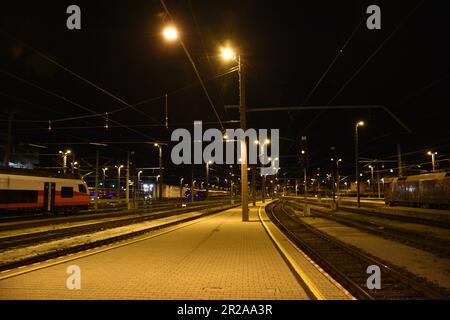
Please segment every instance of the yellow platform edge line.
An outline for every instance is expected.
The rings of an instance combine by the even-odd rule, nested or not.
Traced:
[[[270,230],[266,223],[264,221],[261,216],[261,205],[258,211],[258,216],[264,227],[266,231],[269,235],[273,241],[289,262],[293,268],[316,298],[318,300],[326,300],[326,298],[314,284],[310,278],[295,261],[292,257],[276,238]]]

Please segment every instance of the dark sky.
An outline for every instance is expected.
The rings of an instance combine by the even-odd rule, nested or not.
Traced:
[[[423,151],[433,147],[444,158],[450,154],[449,108],[450,104],[450,57],[448,12],[439,1],[224,1],[179,0],[166,2],[223,121],[236,120],[239,115],[234,111],[225,111],[224,105],[238,104],[237,72],[216,78],[233,66],[220,60],[218,48],[228,42],[238,49],[246,66],[247,102],[248,108],[257,107],[348,105],[384,105],[413,131],[409,134],[385,112],[377,110],[279,112],[248,114],[248,126],[255,128],[280,128],[283,139],[281,145],[281,167],[289,168],[290,175],[295,176],[299,136],[308,135],[311,169],[329,166],[330,147],[334,146],[338,156],[344,159],[343,170],[352,173],[354,122],[363,118],[368,124],[361,132],[361,155],[366,158],[395,159],[396,145],[400,142],[410,164],[430,161]],[[46,122],[13,122],[14,143],[63,143],[91,162],[95,147],[71,145],[70,142],[169,140],[171,130],[180,126],[188,127],[195,120],[217,122],[216,118],[180,45],[166,43],[161,36],[161,29],[170,19],[166,17],[159,1],[14,1],[2,1],[0,27],[0,84],[1,125],[3,134],[8,110],[14,111],[14,120],[55,121],[49,134]],[[110,127],[117,121],[128,126],[147,125],[140,127],[103,129],[105,119],[97,117],[57,122],[58,119],[89,115],[81,106],[98,113],[104,113],[125,106],[119,102],[38,56],[27,45],[43,53],[78,74],[130,104],[151,100],[137,106],[141,113],[130,109],[110,115]],[[126,149],[137,150],[137,166],[155,166],[157,154],[152,145],[112,144],[103,153],[103,161],[124,161]],[[66,29],[66,7],[75,3],[81,7],[82,29],[75,31]],[[381,30],[367,30],[365,9],[374,2],[381,7]],[[75,106],[12,77],[11,74],[76,102],[80,106]],[[163,129],[164,94],[168,92],[170,130]],[[311,94],[313,88],[350,37],[349,42],[316,90]],[[65,146],[51,144],[47,152],[55,152]],[[367,62],[360,72],[336,95],[357,70]],[[185,174],[181,168],[172,168],[170,174]]]

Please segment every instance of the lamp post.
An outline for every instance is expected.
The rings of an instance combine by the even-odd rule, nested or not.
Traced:
[[[432,160],[432,172],[435,172],[435,155],[437,155],[437,152],[428,151],[427,154],[431,156]]]
[[[183,197],[182,194],[183,186],[183,182],[184,178],[181,178],[180,181],[180,199],[184,198]]]
[[[138,173],[138,178],[137,182],[138,188],[138,200],[140,199],[141,191],[141,175],[143,172],[141,169]]]
[[[206,200],[208,200],[209,196],[209,165],[213,164],[212,163],[212,161],[207,161],[206,164]]]
[[[355,128],[355,169],[356,179],[357,199],[357,203],[358,209],[360,206],[360,192],[359,173],[359,164],[358,166],[359,157],[358,134],[358,127],[363,126],[364,126],[364,121],[360,121],[356,123]]]
[[[371,165],[367,166],[370,168],[371,172],[371,178],[370,180],[371,184],[370,184],[371,186],[370,191],[373,192],[374,192],[374,187],[373,183],[374,177],[374,167]]]
[[[236,55],[232,49],[228,48],[222,48],[222,57],[226,60],[232,60],[237,61],[238,65],[239,85],[239,95],[240,99],[239,103],[240,119],[240,125],[242,130],[245,131],[246,129],[246,114],[245,91],[245,86],[244,69],[242,64],[240,55]],[[247,147],[245,137],[241,142],[241,189],[242,221],[249,221],[248,202],[248,193],[247,160]]]
[[[339,158],[336,162],[336,181],[337,179],[336,184],[337,182],[336,187],[336,192],[338,197],[339,197],[340,189],[339,182],[340,184],[340,178],[339,167],[339,163],[342,162],[342,159]]]
[[[65,175],[67,172],[67,157],[70,153],[71,155],[71,150],[65,150],[67,151],[62,152],[64,151],[59,151],[59,153],[63,158],[63,171]]]
[[[118,173],[117,177],[118,176],[117,193],[118,202],[120,205],[121,200],[120,195],[120,185],[121,173],[121,169],[125,166],[121,165],[116,165],[115,168],[117,168]]]
[[[105,168],[102,168],[103,174],[103,178],[102,185],[104,189],[105,187],[106,176],[106,172],[108,169],[107,167],[103,167]]]
[[[163,182],[162,163],[162,145],[158,143],[155,143],[154,146],[159,148],[159,176],[158,193],[158,197],[161,202],[162,198],[162,190]]]

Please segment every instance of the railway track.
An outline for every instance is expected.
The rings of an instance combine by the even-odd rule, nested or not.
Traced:
[[[447,229],[450,229],[450,221],[433,219],[431,214],[429,219],[412,215],[399,214],[380,212],[382,211],[376,210],[382,207],[382,205],[373,205],[369,207],[365,207],[359,208],[353,207],[346,205],[339,205],[339,210],[352,213],[368,216],[384,218],[390,220],[397,221],[420,224],[425,225]],[[326,208],[329,208],[329,202],[325,203],[319,203],[318,201],[310,200],[306,200],[307,204],[318,206]],[[302,199],[287,196],[285,198],[296,202],[300,204],[304,204],[306,202]]]
[[[183,208],[183,202],[171,202],[156,202],[142,207],[138,209],[127,210],[123,208],[93,211],[83,213],[66,215],[56,215],[41,217],[32,216],[30,217],[22,217],[18,219],[4,221],[0,219],[0,231],[13,230],[52,225],[71,223],[106,218],[123,217],[126,215],[141,213],[155,212],[167,209]],[[206,201],[190,203],[184,203],[185,207],[191,208],[208,204],[215,205],[213,204],[224,201],[213,200],[211,201]]]
[[[315,216],[340,223],[341,224],[361,230],[400,242],[413,247],[437,254],[444,257],[450,257],[450,241],[442,238],[439,238],[428,233],[415,230],[409,230],[404,228],[387,225],[381,217],[374,218],[369,216],[365,216],[361,214],[350,215],[343,215],[330,212],[325,213],[311,208],[311,213]],[[293,202],[287,202],[286,204],[291,207],[299,209],[304,208],[300,204]]]
[[[98,222],[86,220],[87,224],[75,226],[70,226],[57,229],[26,233],[4,237],[0,238],[0,250],[22,247],[65,238],[104,230],[133,224],[172,216],[185,213],[224,206],[228,205],[228,201],[219,201],[212,203],[200,204],[185,208],[172,208],[164,210],[146,212],[136,215],[135,212],[131,218],[123,218],[115,220]]]
[[[449,299],[449,293],[444,290],[422,280],[413,275],[398,271],[387,263],[356,248],[329,236],[303,222],[296,217],[289,214],[285,209],[283,203],[277,202],[266,207],[268,215],[287,235],[291,240],[354,296],[358,299]],[[369,276],[367,269],[371,264],[379,267],[381,271],[381,289],[368,289],[366,283]]]

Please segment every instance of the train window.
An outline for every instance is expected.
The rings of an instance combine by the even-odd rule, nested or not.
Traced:
[[[82,184],[80,184],[78,185],[79,189],[79,192],[83,193],[87,193],[86,187]]]
[[[0,203],[2,204],[13,203],[36,203],[38,199],[38,193],[37,191],[29,190],[0,190]]]
[[[73,187],[62,187],[61,190],[61,198],[72,198],[73,196]]]

